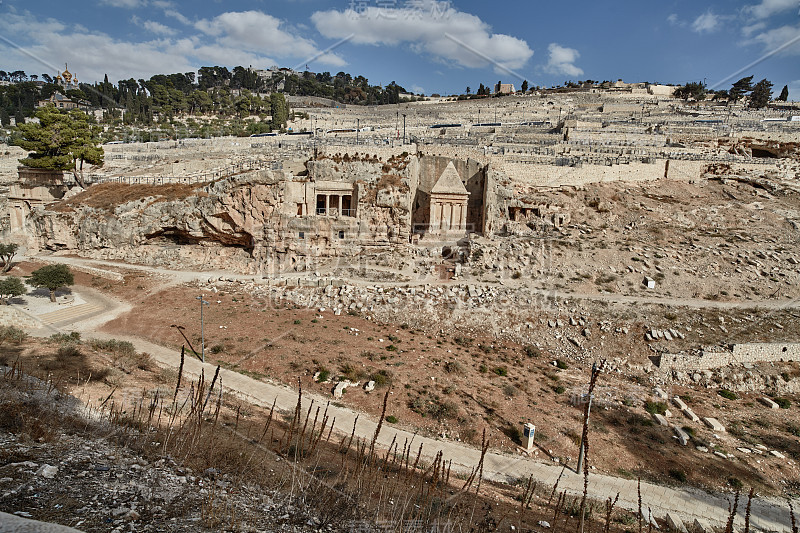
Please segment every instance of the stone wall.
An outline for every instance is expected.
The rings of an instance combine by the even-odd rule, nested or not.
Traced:
[[[666,162],[662,160],[651,164],[641,163],[632,163],[621,165],[604,166],[598,165],[583,165],[579,167],[566,167],[550,165],[526,164],[505,162],[494,167],[505,173],[512,181],[541,187],[583,186],[588,184],[606,182],[636,182],[653,181],[664,178],[666,173]],[[698,167],[696,178],[700,176]]]
[[[34,328],[38,326],[36,320],[17,309],[11,306],[0,305],[0,326],[12,326],[22,328]]]
[[[745,343],[733,345],[731,351],[703,351],[701,355],[681,354],[666,354],[661,357],[660,369],[682,371],[711,370],[737,364],[765,362],[800,362],[800,344],[794,343]]]
[[[90,275],[114,281],[118,281],[120,282],[124,281],[124,276],[117,272],[81,265],[70,265],[70,269],[86,273]],[[60,264],[57,258],[50,258],[38,257],[37,261],[49,264]]]
[[[399,156],[403,153],[414,154],[417,150],[417,144],[400,145],[393,147],[379,147],[364,145],[355,146],[330,144],[321,146],[317,150],[319,155],[326,155],[330,157],[337,155],[342,155],[349,154],[352,158],[356,153],[360,156],[375,157],[383,161]]]

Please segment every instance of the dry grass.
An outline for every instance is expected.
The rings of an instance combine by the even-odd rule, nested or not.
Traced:
[[[61,212],[69,212],[83,206],[112,212],[117,206],[128,202],[147,199],[162,201],[178,200],[194,196],[200,196],[202,184],[137,185],[130,185],[114,183],[105,183],[96,185],[67,200],[55,204],[50,209]]]
[[[320,528],[347,529],[352,523],[379,524],[383,530],[397,530],[412,523],[427,530],[437,524],[457,530],[505,531],[545,519],[563,531],[576,527],[578,500],[561,493],[555,508],[548,500],[551,490],[530,481],[509,485],[493,485],[481,479],[481,462],[467,475],[456,475],[447,459],[440,454],[430,463],[421,460],[423,448],[395,441],[387,451],[374,446],[381,428],[369,439],[358,439],[348,430],[341,439],[333,430],[335,421],[328,416],[326,406],[306,401],[300,392],[295,412],[286,414],[287,423],[274,410],[262,411],[222,391],[217,378],[190,381],[183,376],[176,395],[162,393],[163,388],[133,396],[134,385],[123,383],[101,398],[90,395],[88,405],[99,416],[105,438],[151,461],[167,458],[198,473],[212,468],[235,486],[256,485],[294,509],[304,523],[309,511]],[[61,385],[42,375],[37,401],[26,401],[18,391],[32,389],[28,376],[16,369],[0,374],[0,430],[44,443],[57,440],[60,431],[96,439],[95,426],[72,414],[65,416],[46,399],[64,397],[55,392]],[[212,488],[202,499],[200,515],[203,526],[219,530],[241,530],[257,517],[242,512],[233,492],[216,490]],[[177,501],[168,511],[168,516],[188,516],[192,509]],[[601,512],[589,518],[595,531],[604,526]],[[69,343],[60,347],[82,348],[92,354],[89,344]],[[485,434],[478,442],[485,454],[489,444]],[[589,511],[601,509],[599,501],[589,504]],[[63,356],[66,362],[77,362],[80,356]],[[172,372],[159,378],[177,378]]]

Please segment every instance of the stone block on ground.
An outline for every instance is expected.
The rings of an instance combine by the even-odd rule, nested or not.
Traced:
[[[333,393],[334,398],[341,399],[343,396],[345,389],[349,387],[355,387],[360,386],[358,382],[354,383],[347,380],[340,382],[335,386]]]
[[[689,436],[683,429],[674,424],[673,429],[681,444],[685,446],[689,444],[690,438]]]
[[[716,432],[725,432],[726,430],[724,426],[716,419],[711,417],[703,418],[703,422],[711,429]]]
[[[663,415],[656,413],[652,414],[654,420],[661,426],[663,426],[668,427],[669,425],[668,421],[666,419]]]
[[[694,422],[700,422],[700,418],[690,409],[688,407],[684,409],[683,408],[682,412],[686,417]]]
[[[666,518],[667,528],[672,531],[679,533],[688,533],[688,531],[681,519],[673,513],[667,513]]]
[[[654,529],[661,529],[652,513],[649,509],[642,509],[641,513],[644,521],[649,524],[653,526]]]
[[[684,410],[688,408],[684,401],[677,396],[674,396],[672,400],[673,404],[681,410]]]
[[[780,406],[771,399],[767,397],[761,397],[759,401],[766,406],[771,409],[778,409],[779,407]]]
[[[714,533],[714,531],[707,521],[700,519],[695,519],[693,524],[695,533]]]

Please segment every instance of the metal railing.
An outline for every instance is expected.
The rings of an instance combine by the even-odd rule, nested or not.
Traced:
[[[329,216],[356,217],[356,209],[340,209],[333,207],[328,208],[316,208],[316,214],[322,216]]]

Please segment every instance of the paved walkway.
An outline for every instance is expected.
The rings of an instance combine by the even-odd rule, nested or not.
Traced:
[[[721,528],[727,520],[728,501],[725,495],[708,493],[690,488],[675,489],[643,482],[641,488],[644,509],[651,508],[655,517],[662,517],[669,513],[677,515],[690,525],[696,517]],[[406,440],[413,442],[413,447],[423,444],[423,457],[430,462],[441,449],[446,460],[453,460],[453,469],[468,473],[478,464],[480,451],[460,443],[428,438],[384,424],[378,443],[387,449],[394,437],[402,444]],[[220,373],[223,385],[228,392],[233,392],[256,405],[270,407],[274,400],[279,409],[289,412],[293,411],[297,402],[297,392],[280,384],[259,381],[238,373],[222,369]],[[488,453],[484,463],[484,476],[490,480],[501,481],[532,476],[541,484],[554,485],[562,471],[562,467],[519,456]],[[600,501],[620,493],[619,506],[634,511],[638,508],[637,481],[590,473],[589,480],[589,494]],[[783,502],[758,499],[753,502],[751,523],[757,530],[791,532],[788,506]],[[117,334],[114,338],[131,341],[139,351],[150,353],[160,365],[178,368],[180,357],[178,352],[136,337],[122,337]],[[336,419],[336,430],[349,435],[358,414],[351,410],[331,405],[328,414]],[[80,292],[85,301],[104,307],[110,316],[118,314],[125,304],[119,303],[116,309],[113,300],[90,291]],[[583,491],[583,477],[565,469],[558,488],[577,495]],[[197,377],[203,369],[207,377],[213,375],[215,366],[187,356],[184,371]],[[359,414],[355,433],[361,437],[371,438],[374,434],[377,422],[364,414]],[[103,321],[91,320],[72,324],[72,328],[102,339],[113,337],[97,330]],[[305,394],[302,408],[306,410],[312,399],[318,405],[325,405],[331,398]],[[42,324],[42,329],[32,333],[47,336],[57,329],[52,325]],[[745,504],[741,504],[736,524],[743,525]],[[800,510],[800,500],[795,507]]]
[[[63,309],[40,315],[37,317],[43,324],[50,325],[62,323],[72,323],[90,316],[94,316],[104,310],[103,306],[92,303],[86,303],[68,307]]]
[[[505,278],[501,283],[475,281],[461,282],[470,285],[497,288],[526,288],[541,296],[561,300],[584,300],[636,305],[648,304],[697,309],[756,309],[777,310],[796,309],[800,308],[800,299],[784,299],[719,301],[696,298],[676,298],[649,292],[641,295],[625,295],[606,293],[583,293],[527,287],[524,282]],[[151,293],[175,285],[201,280],[216,279],[221,277],[237,280],[260,281],[260,276],[236,274],[220,271],[179,271],[156,267],[111,261],[47,255],[47,260],[60,262],[75,266],[85,266],[102,269],[112,267],[146,272],[164,277],[167,281],[153,289]],[[401,285],[418,286],[453,283],[437,279],[412,280]],[[348,280],[348,284],[354,285],[383,286],[394,286],[395,282]],[[283,279],[294,279],[307,278],[310,273],[284,273],[279,276]]]

